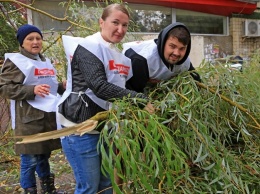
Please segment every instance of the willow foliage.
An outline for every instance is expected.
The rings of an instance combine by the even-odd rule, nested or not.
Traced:
[[[126,99],[114,102],[114,107],[109,114],[109,119],[105,123],[100,142],[103,159],[103,169],[107,170],[110,176],[114,179],[114,167],[125,184],[122,191],[115,182],[113,186],[117,193],[129,191],[133,193],[249,193],[257,193],[260,189],[259,180],[260,176],[259,163],[259,142],[260,128],[259,124],[260,102],[259,98],[260,82],[259,74],[260,68],[258,55],[256,55],[249,65],[244,65],[243,72],[232,70],[226,64],[212,65],[205,63],[198,70],[207,89],[200,87],[187,72],[166,82],[162,82],[153,87],[148,87],[147,92],[158,110],[152,115],[136,106],[144,103],[137,99]]]

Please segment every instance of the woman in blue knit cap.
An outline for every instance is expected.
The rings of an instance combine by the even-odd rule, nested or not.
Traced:
[[[58,83],[56,76],[56,71],[49,59],[45,58],[41,53],[42,47],[43,36],[40,30],[35,26],[26,24],[20,27],[17,32],[17,39],[20,45],[20,53],[5,53],[5,61],[1,71],[0,82],[0,96],[11,100],[12,127],[16,136],[20,136],[29,135],[51,131],[57,129],[55,112],[57,99],[57,93],[62,94],[65,89],[65,83]],[[21,160],[20,165],[20,182],[25,194],[37,194],[36,180],[35,173],[37,173],[41,184],[41,193],[48,194],[58,193],[54,186],[54,176],[50,170],[49,160],[51,151],[61,148],[60,142],[57,138],[56,140],[50,140],[37,143],[27,144],[15,144],[15,152],[20,155]]]

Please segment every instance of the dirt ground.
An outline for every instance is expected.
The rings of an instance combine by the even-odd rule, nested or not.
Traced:
[[[11,136],[12,131],[9,126],[10,124],[10,118],[9,103],[4,99],[0,97],[0,194],[19,194],[23,193],[23,189],[20,187],[19,180],[19,171],[20,161],[19,156],[16,156],[13,151],[13,139],[11,139],[12,135]],[[57,190],[61,190],[65,191],[69,194],[74,194],[75,182],[74,177],[71,169],[61,150],[57,150],[53,151],[50,159],[50,163],[52,171],[55,175],[55,186]],[[38,194],[40,189],[38,178],[37,180]]]
[[[65,191],[69,194],[73,194],[74,192],[75,182],[73,174],[70,167],[63,154],[61,150],[58,150],[54,152],[53,151],[50,161],[52,171],[55,175],[55,186],[57,190],[61,190]],[[15,158],[12,158],[9,160],[2,161],[0,164],[0,194],[22,194],[24,190],[20,187],[19,180],[19,157]],[[38,193],[40,193],[40,187],[38,179],[37,180]]]

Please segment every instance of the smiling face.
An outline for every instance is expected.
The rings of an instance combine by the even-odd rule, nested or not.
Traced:
[[[180,42],[179,41],[176,37],[169,36],[165,44],[164,51],[164,57],[167,62],[172,65],[173,65],[182,60],[185,55],[187,50],[187,46]]]
[[[100,18],[99,23],[100,23],[101,33],[102,36],[105,41],[112,43],[119,43],[124,37],[127,31],[129,22],[129,18],[128,15],[119,10],[115,9],[113,9],[108,16],[104,19]]]
[[[23,44],[21,45],[25,50],[34,55],[39,54],[42,49],[42,38],[40,34],[36,32],[31,32],[33,33],[28,34],[23,41]]]

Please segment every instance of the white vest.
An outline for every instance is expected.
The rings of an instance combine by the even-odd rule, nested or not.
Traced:
[[[36,95],[34,100],[27,100],[28,103],[35,108],[46,112],[54,112],[56,111],[56,107],[58,100],[57,93],[58,83],[56,77],[56,71],[49,59],[46,59],[46,61],[39,61],[31,59],[19,53],[6,53],[5,56],[5,60],[8,58],[22,71],[25,76],[25,78],[23,84],[26,85],[33,85],[46,84],[50,85],[50,93],[49,95],[45,95],[45,98]],[[14,129],[15,127],[15,101],[11,99],[11,105],[12,125]]]
[[[150,79],[159,80],[167,80],[175,76],[176,76],[182,72],[188,71],[190,67],[190,60],[188,57],[186,60],[183,64],[179,65],[174,65],[172,69],[168,69],[161,59],[158,52],[156,43],[152,40],[149,40],[145,41],[139,41],[124,43],[123,46],[123,53],[130,48],[131,48],[138,54],[145,58],[146,58],[148,66],[149,74]]]
[[[73,37],[65,35],[62,36],[63,43],[68,63],[67,79],[67,83],[66,90],[63,95],[58,104],[59,106],[69,96],[72,91],[71,65],[71,61],[74,53],[78,45],[82,46],[92,53],[101,60],[104,66],[106,73],[107,81],[123,88],[125,88],[125,84],[128,79],[132,76],[131,60],[118,51],[114,45],[104,41],[100,33],[99,32],[85,38],[77,37]],[[111,103],[99,98],[95,95],[91,89],[87,89],[86,91],[80,91],[85,93],[89,98],[103,109],[107,110],[111,107]],[[58,113],[57,116],[57,122],[66,126],[71,126],[75,124],[71,122],[65,121],[65,119],[62,115]]]

